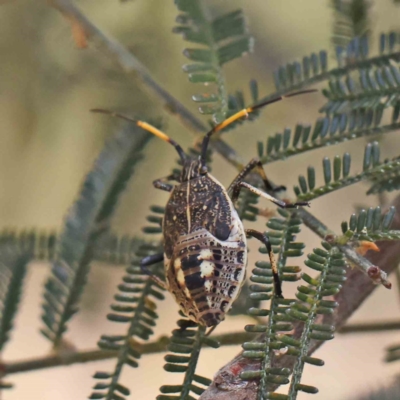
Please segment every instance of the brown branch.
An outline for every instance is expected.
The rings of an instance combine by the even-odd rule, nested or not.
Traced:
[[[145,66],[126,48],[115,39],[103,32],[85,16],[79,8],[70,0],[47,0],[47,3],[62,14],[71,25],[73,36],[78,47],[85,48],[90,42],[102,53],[109,59],[113,60],[126,74],[138,77],[143,84],[143,89],[153,94],[163,102],[165,110],[174,115],[189,129],[196,133],[205,133],[208,129],[208,127],[167,91],[153,78]],[[243,166],[243,162],[233,149],[219,138],[211,142],[211,146],[223,156],[226,160],[239,169]]]
[[[391,290],[391,284],[387,279],[387,274],[381,269],[369,260],[357,253],[353,247],[349,245],[338,245],[336,242],[336,238],[335,234],[313,215],[304,208],[301,208],[296,212],[306,226],[323,239],[336,245],[349,261],[366,274],[375,284],[381,284]]]
[[[74,34],[78,33],[81,41],[83,36],[86,41],[91,43],[108,58],[116,62],[123,70],[126,74],[135,74],[156,96],[164,101],[165,107],[172,113],[180,117],[180,118],[185,125],[196,132],[203,132],[207,130],[206,126],[199,120],[185,107],[176,99],[172,96],[160,85],[155,80],[143,64],[129,51],[115,39],[105,34],[83,14],[79,8],[70,0],[47,0],[48,4],[60,12],[66,18],[73,28]]]
[[[240,373],[243,371],[255,370],[260,368],[260,361],[245,358],[240,354],[219,370],[214,379],[210,387],[201,395],[200,400],[251,400],[256,399],[258,387],[257,380],[247,381],[240,380]],[[315,322],[335,325],[339,330],[364,301],[370,296],[377,286],[371,280],[367,275],[360,274],[358,270],[354,269],[349,269],[347,273],[347,280],[342,290],[335,296],[335,300],[340,304],[333,315],[320,316],[320,320]],[[400,244],[395,241],[383,241],[378,243],[381,251],[378,253],[368,253],[366,257],[373,265],[379,265],[383,271],[389,274],[397,267],[400,261]],[[293,357],[283,356],[279,358],[273,367],[281,367],[292,368],[295,361]],[[393,203],[397,210],[397,214],[393,223],[393,229],[400,229],[400,196],[398,196]],[[303,327],[303,323],[298,322],[294,324],[294,338],[299,339],[301,335]],[[312,340],[309,351],[309,355],[313,353],[323,342]],[[260,341],[260,336],[256,340]]]
[[[340,328],[338,332],[341,334],[364,333],[377,332],[386,332],[392,330],[400,330],[400,321],[383,321],[385,322],[369,323],[363,323],[346,325]]]
[[[94,350],[76,351],[66,351],[58,353],[54,353],[41,357],[25,360],[0,363],[0,377],[7,375],[61,366],[66,366],[77,363],[82,363],[109,359],[117,357],[118,352],[112,351],[93,349]],[[133,342],[131,345],[143,355],[165,352],[170,339],[166,336],[162,336],[154,342],[144,343]],[[251,335],[246,332],[243,331],[211,336],[211,338],[219,342],[221,346],[238,345],[246,341],[251,339]]]

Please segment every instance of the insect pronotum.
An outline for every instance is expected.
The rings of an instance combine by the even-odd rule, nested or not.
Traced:
[[[222,321],[237,297],[244,282],[247,262],[247,248],[246,235],[257,239],[265,245],[268,251],[274,280],[274,295],[282,298],[282,289],[274,256],[267,234],[251,229],[245,229],[235,209],[234,205],[243,187],[283,208],[292,208],[300,206],[308,206],[309,202],[287,203],[270,195],[274,190],[266,175],[261,163],[258,159],[252,159],[242,170],[227,189],[213,176],[207,172],[206,153],[211,136],[239,119],[244,118],[254,111],[283,98],[277,98],[243,109],[211,129],[204,137],[202,143],[201,155],[196,159],[189,157],[178,143],[164,133],[148,123],[116,113],[101,109],[92,110],[128,120],[174,146],[181,159],[183,167],[180,176],[171,175],[154,181],[153,185],[157,188],[171,193],[163,220],[163,242],[164,252],[146,257],[142,260],[141,265],[144,271],[161,286],[170,291],[186,316],[197,323],[213,328]],[[265,186],[266,192],[244,182],[244,178],[254,169],[260,174]],[[165,272],[165,282],[150,273],[147,267],[164,260]],[[316,91],[314,89],[291,94],[285,97]],[[177,186],[167,182],[177,180]]]

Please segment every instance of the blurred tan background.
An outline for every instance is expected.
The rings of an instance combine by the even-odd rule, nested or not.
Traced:
[[[124,75],[117,65],[92,47],[82,50],[76,48],[68,22],[44,1],[32,0],[1,1],[0,14],[0,227],[60,228],[65,214],[78,192],[81,182],[105,142],[118,128],[119,122],[87,112],[91,108],[100,107],[117,109],[146,118],[163,116],[170,134],[185,147],[191,144],[194,138],[171,116],[162,111],[158,101],[138,87],[133,77]],[[321,49],[330,49],[332,15],[328,0],[242,1],[208,1],[217,13],[243,7],[256,40],[255,53],[225,67],[229,91],[246,88],[250,79],[257,78],[261,96],[274,92],[272,71],[283,63]],[[193,111],[197,112],[190,96],[202,90],[189,83],[180,66],[188,61],[181,54],[187,44],[178,36],[172,34],[176,10],[172,1],[138,0],[121,3],[116,0],[82,0],[77,3],[88,17],[107,34],[112,35],[131,50],[148,68],[159,82]],[[317,357],[325,359],[326,366],[322,368],[306,366],[303,383],[315,385],[321,390],[316,398],[328,400],[351,399],[357,394],[387,383],[400,369],[400,364],[386,365],[382,362],[384,347],[397,341],[398,333],[340,336],[317,352]],[[152,188],[152,179],[168,174],[176,158],[175,152],[162,141],[153,140],[147,148],[147,155],[123,197],[113,222],[114,229],[120,233],[139,234],[150,204],[164,204],[168,196]],[[91,377],[96,370],[112,371],[113,360],[9,376],[16,388],[3,394],[5,400],[37,399],[44,400],[85,399],[90,393],[94,381]],[[94,349],[100,334],[118,332],[121,327],[106,320],[105,316],[122,273],[122,268],[97,264],[92,267],[89,285],[83,299],[81,312],[73,319],[66,337],[80,349]],[[324,101],[321,93],[276,104],[268,108],[255,123],[247,124],[227,135],[226,139],[245,160],[256,155],[256,142],[299,122],[314,122]],[[22,305],[12,337],[3,355],[6,361],[32,358],[50,351],[49,343],[39,334],[42,287],[50,268],[47,264],[31,264],[26,282]],[[122,382],[132,389],[131,399],[155,399],[160,385],[180,381],[183,376],[164,373],[162,355],[143,356],[138,370],[125,367]],[[348,145],[337,146],[297,157],[284,164],[280,162],[268,166],[268,173],[274,181],[290,188],[296,183],[297,175],[305,172],[308,165],[320,166],[322,157],[352,151],[354,170],[360,170],[364,141],[358,140]],[[365,186],[357,185],[313,202],[311,210],[337,232],[340,228],[340,222],[348,218],[355,204],[376,205],[376,198],[365,198]],[[351,321],[375,321],[398,317],[400,303],[395,285],[391,292],[380,287],[357,313]],[[373,33],[398,29],[400,13],[391,0],[378,0],[371,11]],[[217,350],[204,350],[198,373],[210,377],[239,351],[239,347],[228,347]],[[174,327],[177,307],[169,296],[160,306],[161,317],[154,338],[170,332]],[[213,172],[223,183],[228,184],[236,171],[216,155]],[[242,329],[249,320],[244,317],[231,317],[217,329],[219,333]],[[392,133],[383,140],[381,153],[386,158],[398,153],[398,141]],[[319,240],[305,228],[299,237],[308,243],[307,254]],[[294,293],[297,284],[285,284],[285,293]],[[262,230],[264,221],[254,224]],[[254,250],[259,246],[252,242],[251,246]],[[299,400],[309,396],[300,394]],[[272,207],[261,201],[261,206]]]

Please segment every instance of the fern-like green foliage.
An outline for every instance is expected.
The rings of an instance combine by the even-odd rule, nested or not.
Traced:
[[[115,265],[126,265],[130,263],[135,256],[136,252],[139,248],[147,243],[144,239],[129,235],[117,235],[113,233],[109,233],[101,236],[95,243],[93,251],[93,261],[97,261]]]
[[[369,36],[370,31],[369,10],[372,4],[367,0],[331,0],[331,5],[334,11],[334,22],[332,39],[332,43],[336,46],[346,47],[355,37]]]
[[[318,315],[330,315],[338,305],[335,301],[324,299],[324,297],[333,295],[339,292],[345,279],[345,262],[342,253],[335,247],[326,242],[321,242],[324,249],[320,248],[314,249],[313,253],[309,254],[305,264],[320,273],[315,279],[306,273],[302,273],[302,278],[307,284],[307,286],[299,286],[296,295],[298,302],[290,307],[287,312],[288,316],[304,323],[303,331],[300,339],[295,339],[290,335],[281,335],[280,339],[287,347],[291,354],[296,356],[296,361],[292,373],[291,381],[288,393],[290,400],[295,400],[299,391],[310,393],[315,393],[318,391],[315,387],[301,383],[302,372],[306,363],[317,366],[321,366],[325,363],[320,359],[308,356],[308,351],[311,339],[324,341],[333,339],[334,326],[323,324],[317,321]]]
[[[307,171],[307,178],[303,175],[299,175],[299,186],[295,186],[294,190],[299,199],[308,201],[342,188],[359,182],[363,180],[370,180],[374,183],[374,187],[378,186],[387,190],[393,187],[392,182],[393,177],[397,177],[400,172],[400,159],[398,158],[381,162],[379,158],[380,154],[379,144],[376,141],[367,145],[365,148],[362,172],[350,176],[351,157],[349,153],[345,153],[343,157],[335,156],[333,162],[326,156],[323,160],[323,172],[325,184],[316,188],[316,175],[314,167],[309,167]],[[367,194],[374,193],[374,191],[370,189]]]
[[[49,261],[54,259],[57,239],[57,235],[55,231],[49,231],[32,229],[30,230],[20,230],[8,228],[5,228],[0,231],[0,248],[3,249],[8,247],[12,247],[21,253],[26,254],[31,260],[44,261]]]
[[[178,329],[173,330],[168,349],[172,354],[167,354],[164,358],[166,362],[164,369],[169,372],[185,374],[181,385],[165,385],[160,388],[162,394],[157,396],[157,400],[196,400],[192,395],[201,395],[205,389],[203,386],[207,387],[211,383],[210,379],[195,374],[195,372],[202,345],[205,344],[214,348],[219,348],[219,343],[205,335],[206,328],[195,323],[187,319],[182,319],[178,321]]]
[[[400,360],[400,344],[396,344],[396,345],[389,346],[386,350],[386,354],[385,359],[386,362],[392,362]]]
[[[261,99],[261,101],[265,101],[287,93],[302,89],[316,83],[335,78],[335,79],[346,76],[353,71],[361,75],[361,71],[375,71],[374,67],[379,67],[399,62],[400,56],[400,52],[398,49],[399,38],[396,32],[380,35],[380,53],[376,56],[370,56],[369,51],[369,41],[367,37],[355,38],[345,47],[338,46],[336,49],[336,66],[332,68],[328,68],[328,58],[326,50],[322,50],[318,53],[313,53],[309,56],[304,56],[301,62],[297,61],[292,62],[278,68],[274,73],[274,80],[276,88],[276,92]]]
[[[90,265],[93,255],[94,244],[101,235],[108,230],[111,216],[116,206],[119,196],[125,188],[127,182],[133,172],[133,168],[141,158],[141,151],[149,139],[149,134],[143,132],[138,128],[130,128],[121,131],[107,143],[104,149],[96,161],[92,170],[85,179],[80,195],[68,214],[57,246],[57,254],[51,270],[51,275],[45,284],[45,288],[42,320],[46,327],[41,331],[54,345],[58,345],[67,328],[67,322],[78,310],[78,305],[82,291],[86,283]]]
[[[399,66],[388,63],[387,65],[377,66],[373,66],[368,69],[361,69],[356,79],[350,75],[344,78],[332,78],[329,82],[329,89],[323,89],[322,93],[329,101],[319,110],[328,114],[338,114],[358,109],[377,109],[392,106],[398,107],[399,98],[400,76]]]
[[[160,288],[146,275],[141,271],[140,262],[143,257],[155,253],[159,253],[161,249],[159,245],[142,244],[136,252],[136,257],[126,271],[126,275],[122,278],[122,282],[118,287],[119,293],[114,296],[116,303],[111,305],[112,312],[107,315],[108,320],[119,323],[128,324],[126,335],[102,335],[98,345],[100,349],[118,351],[117,361],[113,373],[103,372],[97,372],[93,377],[101,381],[94,386],[94,391],[89,398],[94,399],[121,400],[130,394],[129,389],[119,382],[123,366],[127,365],[134,368],[138,367],[138,360],[141,355],[134,345],[134,337],[147,341],[153,333],[153,328],[156,324],[155,320],[159,317],[155,311],[157,307],[153,299],[164,300],[164,295],[160,292]],[[152,272],[157,275],[163,267],[161,262],[152,267]]]
[[[197,94],[192,97],[194,101],[202,104],[198,110],[203,114],[213,114],[214,123],[222,122],[228,111],[227,95],[222,70],[224,64],[245,54],[252,50],[252,39],[248,34],[243,14],[241,10],[234,11],[213,19],[202,0],[174,0],[181,13],[177,18],[178,25],[173,31],[182,34],[185,40],[203,46],[184,50],[184,55],[195,63],[184,65],[183,70],[188,73],[190,81],[194,83],[215,84],[217,92],[211,93]]]
[[[60,236],[55,231],[37,230],[33,229],[29,230],[22,230],[6,228],[0,231],[0,250],[11,246],[22,254],[26,254],[30,261],[54,261],[56,254],[56,250]],[[125,264],[129,263],[138,247],[145,241],[142,238],[134,237],[130,235],[118,235],[113,233],[109,233],[98,238],[94,244],[93,255],[93,261],[98,261],[114,265]]]
[[[394,217],[396,210],[393,206],[383,215],[380,207],[379,206],[375,208],[371,207],[367,211],[363,209],[357,214],[352,214],[348,224],[345,220],[341,225],[343,236],[337,239],[338,244],[345,244],[349,241],[368,241],[372,242],[380,240],[400,240],[400,231],[389,229]]]
[[[307,124],[297,124],[293,131],[287,127],[283,132],[268,137],[265,144],[262,142],[257,142],[258,154],[263,164],[268,164],[275,161],[282,160],[293,156],[324,147],[338,144],[360,138],[373,136],[377,137],[387,133],[394,132],[400,128],[399,115],[399,107],[394,107],[391,117],[391,123],[387,124],[382,124],[383,108],[353,111],[349,114],[344,114],[328,116],[318,118],[313,127]]]
[[[162,216],[164,215],[165,211],[165,207],[163,207],[154,205],[150,207],[151,214],[146,217],[147,220],[151,225],[146,226],[142,228],[143,233],[150,234],[158,234],[162,233]]]
[[[265,333],[264,339],[260,341],[244,342],[243,347],[245,357],[261,360],[260,368],[256,370],[249,370],[241,374],[241,379],[259,379],[258,400],[262,400],[280,395],[268,391],[268,384],[276,384],[280,385],[289,383],[288,376],[291,372],[286,368],[274,368],[272,364],[274,350],[279,350],[281,344],[278,338],[278,332],[285,332],[293,330],[292,318],[287,315],[288,307],[293,303],[293,299],[283,299],[273,296],[273,281],[270,263],[263,261],[258,261],[249,280],[253,283],[250,287],[251,292],[250,297],[255,300],[271,300],[269,309],[254,307],[250,308],[248,312],[251,316],[263,317],[268,316],[268,321],[264,324],[247,325],[244,329],[248,332]],[[301,256],[304,244],[296,241],[296,236],[300,231],[301,220],[297,217],[295,212],[279,209],[280,218],[271,218],[266,225],[269,229],[268,234],[274,253],[278,254],[277,264],[281,281],[297,281],[300,267],[286,265],[289,258]],[[266,249],[261,246],[260,253],[266,253]]]
[[[373,109],[387,107],[391,106],[398,107],[399,98],[398,94],[400,82],[399,62],[400,58],[398,53],[400,41],[398,33],[392,32],[380,35],[380,62],[376,62],[378,58],[369,59],[367,65],[363,65],[352,73],[343,74],[331,74],[329,82],[329,88],[324,89],[323,93],[328,100],[327,104],[322,107],[320,111],[329,114],[342,113],[357,109]],[[359,52],[366,53],[361,46]],[[360,44],[366,41],[362,38]]]
[[[26,254],[17,252],[19,251],[11,246],[2,250],[0,258],[0,353],[4,348],[5,344],[9,338],[9,334],[12,328],[13,320],[17,311],[20,299],[24,278],[26,274],[27,264],[29,262],[29,258]]]

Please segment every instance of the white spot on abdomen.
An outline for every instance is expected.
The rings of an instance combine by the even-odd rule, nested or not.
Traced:
[[[210,260],[212,257],[212,251],[208,249],[202,249],[198,258],[200,260]]]
[[[214,268],[214,264],[211,262],[207,261],[203,261],[200,265],[201,277],[207,277],[213,274]]]

